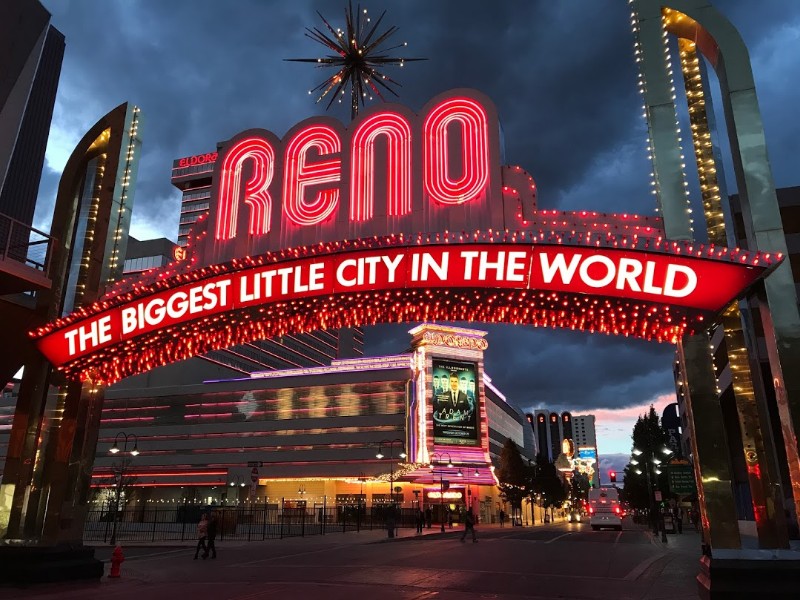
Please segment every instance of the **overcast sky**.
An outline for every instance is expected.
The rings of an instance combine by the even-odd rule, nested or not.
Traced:
[[[177,0],[41,0],[53,15],[52,23],[66,35],[66,49],[37,212],[37,226],[47,228],[57,182],[70,152],[86,130],[114,106],[130,100],[144,111],[143,150],[135,196],[132,235],[141,239],[162,236],[176,240],[181,194],[169,182],[172,159],[215,150],[216,143],[250,127],[263,127],[281,136],[299,120],[325,112],[307,93],[324,77],[313,65],[285,62],[284,58],[321,56],[325,50],[304,36],[304,27],[321,25],[316,9],[336,26],[344,27],[343,1]],[[387,8],[384,23],[401,28],[394,40],[409,43],[404,55],[429,58],[392,72],[403,85],[400,101],[417,111],[429,98],[454,87],[473,87],[487,94],[496,103],[505,134],[506,163],[526,168],[537,180],[540,208],[654,214],[655,205],[649,189],[645,131],[636,84],[628,6],[625,0],[504,1],[464,0],[383,2],[363,3],[374,19]],[[632,422],[652,401],[660,407],[673,400],[672,347],[586,334],[502,326],[484,326],[490,332],[486,370],[511,401],[525,409],[544,407],[597,414],[600,455],[629,452]],[[800,2],[793,0],[717,0],[716,4],[739,29],[750,50],[776,184],[780,187],[800,184],[797,172],[800,53]],[[375,327],[366,334],[370,354],[404,351],[410,326]],[[350,120],[346,102],[330,112],[338,119]]]

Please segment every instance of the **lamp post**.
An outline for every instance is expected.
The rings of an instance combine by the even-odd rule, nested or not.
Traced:
[[[472,499],[470,477],[470,472],[468,467],[465,473],[460,467],[456,475],[460,477],[466,476],[466,481],[465,486],[467,489],[467,501],[466,503],[468,510],[472,511]],[[472,474],[476,478],[480,477],[480,473],[476,467]]]
[[[437,462],[442,465],[445,465],[449,468],[454,468],[449,453],[439,453],[435,452],[430,455],[430,460],[429,467],[434,475],[438,473],[440,477],[440,510],[441,532],[445,532],[444,515],[444,482],[443,477],[445,473],[444,469],[435,470],[433,464]],[[459,470],[458,475],[463,476],[463,473]],[[445,457],[447,457],[446,463],[445,461]]]
[[[657,535],[660,527],[662,531],[662,542],[667,541],[665,528],[661,525],[659,516],[656,511],[653,486],[652,484],[650,471],[652,466],[656,475],[662,473],[658,467],[662,461],[658,458],[650,447],[643,451],[634,447],[632,453],[636,456],[642,456],[642,460],[645,462],[644,469],[646,475],[646,479],[648,499],[648,506],[653,533]],[[673,452],[666,447],[661,449],[661,452],[668,456]],[[639,463],[636,459],[631,459],[631,464],[638,467]],[[642,475],[642,470],[636,467],[635,472]]]
[[[360,486],[360,492],[357,505],[357,517],[356,525],[357,531],[360,531],[360,524],[362,509],[365,513],[366,500],[364,496],[364,484],[366,480],[366,474],[362,471],[359,478]]]
[[[378,453],[375,455],[379,460],[384,458],[383,450],[387,449],[389,453],[390,475],[390,489],[388,510],[387,517],[387,534],[389,538],[394,538],[395,520],[395,515],[393,477],[393,451],[396,444],[400,450],[398,458],[405,458],[406,454],[403,448],[404,444],[403,440],[398,438],[393,440],[382,440],[379,445]]]
[[[110,454],[115,455],[121,452],[123,457],[118,466],[112,465],[112,469],[117,479],[116,484],[112,531],[110,542],[112,546],[116,544],[116,535],[120,500],[124,476],[126,471],[127,463],[130,459],[126,459],[123,455],[128,454],[133,457],[139,455],[138,444],[138,437],[134,434],[127,434],[123,432],[118,432],[115,437],[114,443],[109,450]],[[127,447],[129,439],[133,439],[133,447],[129,452]],[[120,448],[118,442],[122,438],[122,448]]]
[[[233,475],[230,480],[228,485],[232,488],[243,488],[247,485],[240,475]],[[237,505],[239,502],[240,495],[237,490],[236,499]]]
[[[393,450],[396,444],[400,450],[398,457],[402,459],[407,456],[403,448],[404,442],[400,438],[392,440],[382,440],[379,445],[379,449],[376,455],[377,459],[383,459],[385,456],[382,450],[387,449],[389,453],[390,475],[390,488],[389,501],[391,505],[394,500],[393,475]]]

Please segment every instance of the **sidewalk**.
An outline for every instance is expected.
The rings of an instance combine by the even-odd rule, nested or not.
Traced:
[[[701,554],[701,535],[692,528],[684,529],[682,534],[668,534],[666,543],[662,542],[660,534],[656,536],[650,530],[651,543],[664,549],[665,555],[648,568],[642,576],[652,580],[652,585],[646,599],[651,600],[657,600],[692,599],[699,598],[696,577],[699,571]]]
[[[230,548],[247,546],[257,544],[275,544],[290,545],[302,542],[315,541],[335,540],[339,543],[351,542],[355,544],[418,540],[424,538],[443,538],[459,535],[463,532],[463,526],[445,527],[445,533],[441,531],[440,525],[436,524],[429,529],[424,527],[422,534],[417,534],[416,530],[411,528],[395,529],[395,538],[389,538],[386,529],[363,529],[359,531],[351,530],[344,532],[340,530],[330,530],[324,535],[318,534],[303,536],[289,536],[282,538],[273,538],[252,540],[217,537],[217,545],[223,545]],[[185,540],[149,541],[137,541],[119,540],[116,545],[126,548],[194,548],[198,540],[192,539]],[[85,545],[99,549],[113,549],[109,543],[100,541],[86,542]],[[476,530],[479,534],[481,530],[492,529],[500,529],[499,525],[478,525]]]

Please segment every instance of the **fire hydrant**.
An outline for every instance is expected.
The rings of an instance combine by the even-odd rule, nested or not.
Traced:
[[[122,550],[120,546],[116,546],[116,547],[112,554],[111,559],[111,569],[108,577],[113,578],[120,578],[120,567],[122,563],[125,559]]]

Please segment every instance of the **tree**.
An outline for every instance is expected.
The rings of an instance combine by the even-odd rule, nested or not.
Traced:
[[[567,496],[567,492],[564,484],[555,467],[556,466],[541,454],[537,458],[536,471],[532,486],[532,491],[542,496],[544,506],[553,505],[559,505],[563,503]]]
[[[570,486],[571,487],[570,491],[571,497],[575,500],[588,500],[588,493],[591,488],[591,483],[587,474],[575,470],[572,476]]]
[[[529,492],[527,471],[518,447],[512,439],[507,439],[500,454],[500,463],[496,473],[502,498],[509,503],[513,509],[521,509],[522,499],[527,496]]]
[[[127,504],[130,503],[136,493],[137,487],[138,477],[123,473],[121,483],[119,480],[119,474],[115,475],[110,475],[99,480],[92,489],[90,502],[95,503],[100,503],[101,507],[101,511],[107,511],[107,518],[111,521],[112,515],[116,513],[118,521],[120,520]],[[116,506],[116,497],[119,489],[119,507]]]
[[[653,458],[663,459],[662,449],[667,446],[667,435],[659,422],[659,418],[652,404],[648,412],[638,418],[632,432],[633,449],[639,450],[642,454],[632,456],[632,460],[636,460],[639,464],[628,464],[624,470],[624,485],[622,497],[634,508],[645,509],[650,507],[650,493],[647,488],[647,469],[650,469],[651,485],[662,490],[666,490],[666,469],[660,478],[653,468]]]

